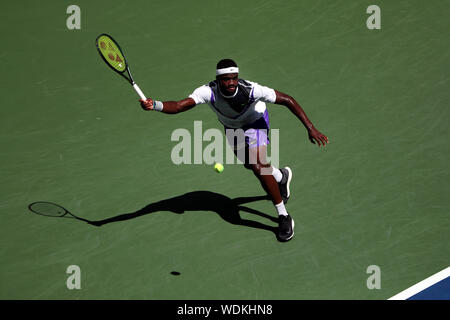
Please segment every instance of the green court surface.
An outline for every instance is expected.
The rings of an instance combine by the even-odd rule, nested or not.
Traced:
[[[66,25],[68,1],[18,1],[5,2],[0,13],[2,71],[0,121],[1,164],[0,207],[0,299],[386,299],[450,265],[449,126],[449,1],[229,1],[76,1],[81,10],[81,30],[69,30]],[[331,143],[323,150],[311,144],[301,123],[284,106],[268,105],[271,127],[280,131],[280,165],[293,168],[292,196],[286,207],[296,222],[294,239],[286,243],[278,242],[272,229],[277,226],[276,211],[252,173],[239,165],[226,165],[223,174],[217,174],[209,164],[175,165],[171,160],[171,133],[181,127],[193,133],[194,121],[202,121],[203,131],[212,128],[224,129],[208,106],[203,104],[185,113],[174,115],[143,111],[131,86],[106,66],[95,49],[95,38],[102,33],[110,33],[122,46],[134,77],[146,96],[164,100],[185,99],[194,89],[214,79],[217,60],[233,57],[241,68],[240,77],[277,89],[296,98],[316,127],[329,137]],[[31,212],[27,206],[36,201],[53,201],[80,217],[92,221],[110,219],[108,223],[97,227],[77,219],[42,217]],[[368,30],[366,7],[376,3],[381,9],[381,30]],[[81,289],[68,290],[66,268],[72,264],[81,268]],[[381,289],[367,289],[368,266],[380,266]],[[249,197],[243,205],[253,210],[239,212],[229,199]]]

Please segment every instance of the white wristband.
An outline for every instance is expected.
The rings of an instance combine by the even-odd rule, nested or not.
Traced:
[[[157,111],[162,111],[163,109],[163,103],[160,101],[154,100],[153,103],[153,109]]]

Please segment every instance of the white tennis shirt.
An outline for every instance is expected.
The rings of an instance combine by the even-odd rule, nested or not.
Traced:
[[[246,80],[239,79],[235,94],[231,96],[227,96],[221,93],[217,81],[213,81],[196,89],[189,97],[193,99],[196,104],[208,104],[217,115],[220,122],[227,127],[232,128],[240,128],[250,124],[257,120],[264,115],[266,108],[265,102],[271,103],[275,103],[276,99],[276,94],[274,89]]]

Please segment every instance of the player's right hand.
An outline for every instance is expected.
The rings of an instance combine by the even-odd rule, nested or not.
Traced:
[[[147,100],[145,100],[139,99],[139,101],[141,105],[141,107],[145,110],[153,110],[153,100],[151,98],[147,98]]]

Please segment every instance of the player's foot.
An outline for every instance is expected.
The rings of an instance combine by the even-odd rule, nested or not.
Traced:
[[[281,215],[279,216],[279,220],[278,239],[281,241],[287,241],[291,239],[294,235],[294,220],[288,215]]]
[[[282,178],[280,182],[278,183],[281,196],[284,203],[286,204],[290,196],[290,184],[292,177],[292,172],[290,168],[288,167],[284,167],[286,168],[281,168],[280,170],[282,173]]]

